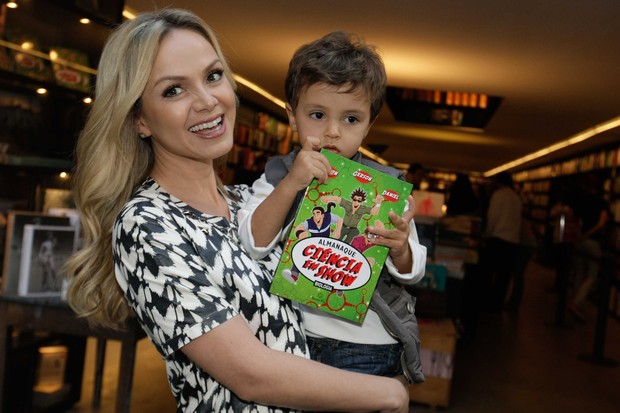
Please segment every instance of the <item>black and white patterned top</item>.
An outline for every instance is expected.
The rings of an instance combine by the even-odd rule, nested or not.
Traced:
[[[237,212],[252,194],[246,185],[227,187],[233,198],[227,198],[231,219],[229,223],[225,218],[203,214],[166,192],[150,177],[124,207],[116,221],[113,230],[113,249],[116,278],[145,331],[164,359],[170,386],[180,412],[285,412],[290,410],[245,402],[211,377],[179,351],[184,345],[237,315],[242,316],[258,339],[270,348],[308,357],[306,344],[299,321],[300,315],[289,302],[269,293],[270,282],[281,251],[275,250],[263,261],[253,261],[242,247],[238,237]]]

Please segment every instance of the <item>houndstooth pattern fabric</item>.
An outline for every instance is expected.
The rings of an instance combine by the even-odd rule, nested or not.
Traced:
[[[228,201],[231,219],[205,215],[167,193],[153,179],[148,179],[125,206],[116,221],[113,230],[113,248],[116,278],[146,333],[164,359],[170,386],[180,412],[286,412],[290,410],[258,405],[241,400],[193,363],[179,350],[189,342],[237,315],[244,317],[257,338],[270,348],[308,357],[306,343],[299,323],[300,315],[289,302],[269,293],[269,286],[281,251],[275,250],[266,259],[259,262],[251,259],[242,248],[238,236],[237,211],[252,194],[246,185],[227,187],[232,196]]]

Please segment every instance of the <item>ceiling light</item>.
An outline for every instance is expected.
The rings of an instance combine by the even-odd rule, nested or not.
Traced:
[[[584,141],[609,130],[620,127],[620,116],[615,118],[614,118],[581,132],[565,140],[541,149],[488,171],[483,174],[486,177],[492,176],[503,171],[514,168],[525,163],[547,155],[551,153],[567,147]]]
[[[256,84],[238,75],[234,74],[233,76],[236,82],[241,84],[258,93],[275,104],[283,109],[287,109],[286,108],[285,102],[279,99],[262,88]]]
[[[122,16],[127,19],[130,20],[134,19],[136,17],[136,13],[131,10],[127,9],[129,8],[124,8],[122,12]]]
[[[362,147],[360,147],[358,151],[367,157],[379,163],[384,165],[388,165],[388,162],[379,156],[368,150]]]

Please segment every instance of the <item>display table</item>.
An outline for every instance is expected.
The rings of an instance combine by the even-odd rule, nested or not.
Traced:
[[[439,406],[446,408],[449,406],[450,394],[457,334],[455,327],[451,319],[421,319],[419,321],[419,328],[421,344],[421,357],[424,375],[426,379],[424,383],[409,385],[410,401],[427,404],[434,410]]]
[[[132,319],[122,331],[109,329],[91,328],[85,320],[77,317],[67,304],[58,298],[37,298],[0,295],[0,413],[11,413],[3,411],[7,361],[7,355],[10,349],[13,327],[22,330],[43,331],[80,337],[93,337],[98,338],[95,385],[93,399],[93,405],[99,405],[106,340],[119,340],[121,344],[121,350],[119,374],[117,383],[116,408],[116,413],[128,413],[130,409],[130,403],[136,346],[138,341],[146,336],[135,319]]]

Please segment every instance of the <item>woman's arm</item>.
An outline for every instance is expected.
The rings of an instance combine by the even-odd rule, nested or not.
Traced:
[[[268,348],[255,338],[242,318],[237,316],[197,338],[181,349],[185,354],[216,380],[227,387],[242,399],[262,404],[316,411],[378,412],[408,412],[409,398],[407,389],[399,379],[348,372],[297,356]]]

